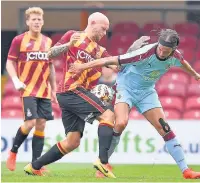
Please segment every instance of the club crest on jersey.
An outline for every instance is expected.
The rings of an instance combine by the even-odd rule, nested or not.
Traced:
[[[27,57],[26,61],[28,61],[33,60],[31,61],[37,60],[35,61],[39,60],[43,61],[48,60],[48,56],[47,52],[43,52],[37,51],[39,52],[27,52]]]

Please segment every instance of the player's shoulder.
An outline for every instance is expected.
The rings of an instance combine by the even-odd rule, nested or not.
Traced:
[[[76,30],[69,30],[63,35],[66,36],[71,36],[75,33],[79,31]]]
[[[45,38],[45,40],[52,42],[52,40],[49,36],[42,34],[43,38]]]
[[[176,49],[174,52],[173,57],[179,60],[182,60],[183,58],[183,56],[180,51]]]
[[[24,37],[26,33],[26,32],[23,33],[18,35],[13,38],[13,40],[18,41],[22,41],[22,40]]]

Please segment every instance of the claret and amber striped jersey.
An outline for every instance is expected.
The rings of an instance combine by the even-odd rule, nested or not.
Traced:
[[[58,89],[58,93],[60,93],[76,89],[78,87],[82,87],[88,90],[92,89],[93,87],[97,85],[98,81],[101,76],[102,69],[100,68],[89,69],[82,72],[82,73],[75,75],[72,73],[68,72],[68,71],[70,64],[72,64],[76,62],[81,63],[85,63],[90,62],[98,58],[105,57],[109,56],[105,48],[102,47],[95,42],[88,38],[86,33],[82,31],[80,38],[74,45],[70,47],[68,51],[63,57],[64,64],[63,73],[63,77],[59,85]],[[61,39],[57,44],[57,45],[69,42],[71,37],[75,32],[76,31],[68,31]]]
[[[50,47],[52,42],[51,39],[41,34],[37,39],[32,37],[29,33],[30,32],[26,32],[24,33],[19,35],[14,38],[11,45],[8,55],[8,59],[17,63],[17,74],[19,78],[26,86],[25,90],[21,93],[21,97],[34,96],[40,98],[49,98],[51,97],[50,93],[49,80],[50,71],[49,66],[49,62],[50,62],[47,56],[47,53]]]

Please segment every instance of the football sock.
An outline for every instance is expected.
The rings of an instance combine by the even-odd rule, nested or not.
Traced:
[[[169,134],[174,132],[171,131],[163,137],[165,141],[166,139],[167,141],[165,143],[168,151],[169,153],[173,158],[176,162],[182,172],[184,172],[184,170],[188,169],[188,167],[185,159],[183,150],[180,144],[175,137],[175,136],[174,134],[174,138],[170,139],[166,137],[171,135]]]
[[[32,162],[39,158],[41,156],[44,144],[44,132],[40,131],[35,131],[33,136],[32,143]]]
[[[108,160],[110,158],[118,144],[119,144],[120,138],[121,133],[119,133],[114,130],[113,135],[112,141],[110,147],[108,151]]]
[[[108,151],[110,147],[112,139],[113,133],[113,128],[109,126],[105,125],[101,125],[101,123],[98,128],[99,145],[99,158],[101,162],[101,163],[106,164],[108,163]]]
[[[26,131],[22,125],[18,130],[16,135],[14,139],[13,145],[11,151],[12,152],[17,153],[19,148],[24,141],[27,137],[29,132]]]
[[[36,161],[32,162],[32,165],[33,169],[37,170],[41,169],[42,166],[47,165],[58,160],[62,158],[66,153],[62,147],[60,143],[60,142],[56,144],[51,148],[51,149],[39,158]]]

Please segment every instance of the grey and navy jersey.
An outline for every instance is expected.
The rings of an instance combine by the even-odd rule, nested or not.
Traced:
[[[159,60],[156,55],[156,50],[158,43],[154,43],[145,46],[135,51],[121,55],[118,58],[119,63],[122,67],[121,71],[118,74],[117,80],[117,84],[122,85],[120,86],[128,87],[131,89],[138,89],[154,87],[157,80],[158,81],[159,80],[161,76],[167,72],[171,67],[175,66],[179,67],[182,66],[183,58],[182,54],[177,50],[175,50],[174,55],[170,57],[167,59],[163,61]]]

